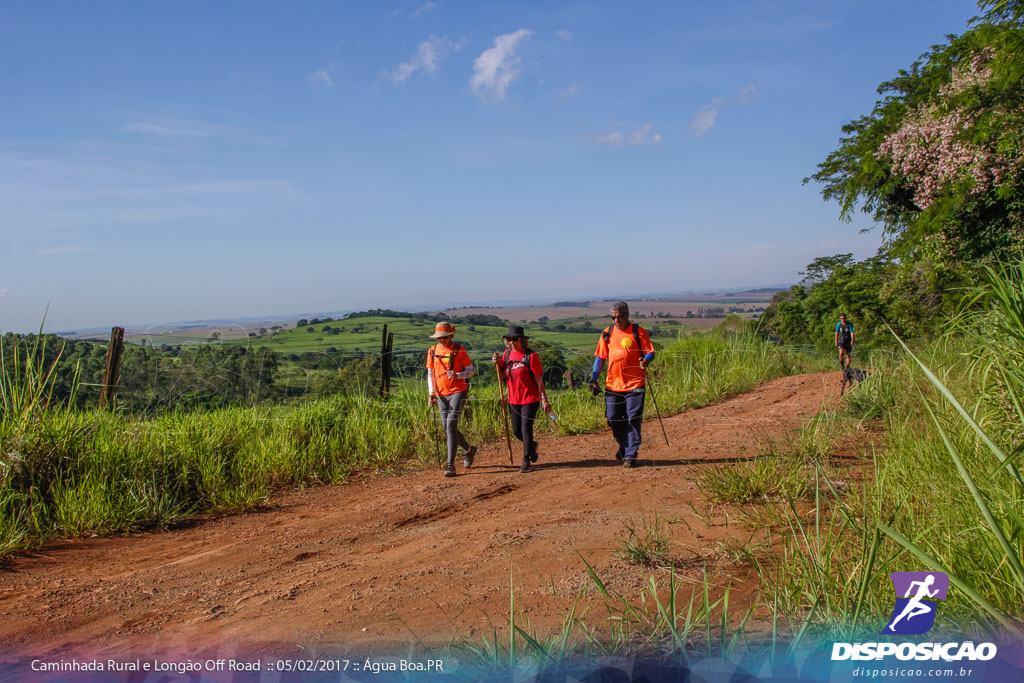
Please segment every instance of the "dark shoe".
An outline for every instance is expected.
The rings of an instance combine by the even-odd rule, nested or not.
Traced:
[[[539,456],[538,451],[538,442],[533,441],[531,445],[530,462],[534,463],[537,462]]]
[[[478,449],[479,448],[475,446],[471,446],[464,454],[464,467],[468,468],[472,467],[475,455]]]
[[[638,462],[637,458],[633,457],[626,457],[623,462],[623,466],[626,468],[633,468],[638,466]]]
[[[524,459],[521,466],[520,471],[522,473],[530,472],[533,469],[529,460]]]
[[[621,461],[623,460],[624,456],[624,450],[620,447],[619,447],[615,454],[615,456],[616,460]]]
[[[446,477],[456,477],[456,472],[454,464],[449,464],[445,466],[444,475]]]

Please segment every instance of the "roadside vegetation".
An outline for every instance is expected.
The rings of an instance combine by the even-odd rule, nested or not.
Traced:
[[[482,668],[506,672],[562,667],[575,655],[630,655],[675,662],[696,652],[726,655],[747,639],[743,631],[755,610],[769,617],[768,649],[784,638],[791,653],[810,634],[877,637],[892,608],[891,571],[947,572],[953,586],[936,622],[939,631],[1024,638],[1024,299],[1024,3],[982,0],[983,18],[880,87],[881,98],[872,112],[845,125],[839,144],[811,177],[848,218],[863,209],[885,232],[880,254],[858,262],[849,253],[820,257],[807,266],[802,283],[778,295],[758,321],[729,320],[711,333],[681,336],[661,346],[651,377],[659,406],[666,414],[705,405],[786,374],[836,368],[832,327],[843,312],[856,324],[855,364],[872,372],[867,381],[851,389],[838,410],[819,414],[790,442],[767,444],[754,462],[709,467],[700,484],[709,500],[738,508],[746,522],[765,531],[764,544],[739,550],[762,579],[759,600],[742,614],[729,611],[729,593],[712,601],[708,585],[678,587],[666,538],[657,521],[627,528],[618,551],[632,562],[669,572],[670,588],[660,593],[653,578],[641,596],[615,594],[588,565],[592,584],[604,600],[605,614],[569,613],[557,635],[536,634],[510,598],[508,636],[469,644],[465,650]],[[422,387],[400,385],[386,403],[372,396],[373,365],[341,366],[303,403],[259,403],[239,378],[260,365],[258,352],[237,353],[238,405],[166,403],[161,411],[102,412],[82,403],[88,385],[48,338],[4,337],[0,357],[0,559],[50,537],[170,526],[200,515],[248,510],[268,503],[275,488],[342,481],[358,468],[394,471],[435,462],[435,430]],[[558,422],[542,421],[541,433],[573,434],[604,428],[603,403],[582,390],[558,389],[551,398]],[[499,436],[498,400],[490,366],[482,363],[462,427],[472,443]],[[590,359],[537,336],[546,366],[586,374]],[[492,321],[477,321],[493,335],[504,331]],[[430,322],[421,320],[417,336],[425,339]]]
[[[704,495],[762,534],[737,554],[759,573],[758,627],[747,641],[748,613],[728,613],[728,595],[713,603],[698,584],[655,596],[655,582],[640,596],[614,595],[591,569],[593,586],[605,599],[608,615],[570,613],[558,638],[542,640],[519,622],[509,642],[469,647],[491,671],[508,671],[518,660],[520,672],[570,670],[573,652],[680,663],[705,655],[728,657],[737,643],[753,645],[754,662],[784,662],[811,637],[878,640],[892,609],[891,571],[947,572],[952,584],[931,635],[1020,642],[1024,633],[1024,353],[1024,2],[981,0],[981,16],[880,87],[875,109],[844,126],[838,145],[810,178],[849,220],[863,211],[884,234],[878,255],[857,262],[850,253],[822,256],[809,264],[800,283],[774,297],[758,328],[787,348],[802,348],[836,358],[832,331],[841,312],[856,324],[855,366],[872,371],[869,379],[849,392],[839,408],[812,419],[791,442],[766,444],[755,461],[708,468],[700,484]],[[622,546],[641,549],[635,528],[623,533]]]
[[[342,393],[300,404],[170,411],[152,417],[76,407],[76,387],[58,385],[59,354],[49,353],[46,337],[36,337],[31,346],[23,339],[11,349],[4,340],[0,424],[0,555],[28,548],[53,535],[74,535],[171,526],[200,515],[242,511],[268,504],[274,489],[343,481],[355,470],[397,471],[433,462],[439,444],[423,387],[400,389],[385,402],[364,392]],[[736,323],[729,329],[681,338],[663,350],[651,373],[661,411],[668,413],[703,405],[749,389],[770,378],[807,370],[809,358],[798,352],[787,351],[737,328],[750,323]],[[540,432],[575,434],[605,428],[603,401],[580,389],[551,392],[557,422],[545,420]],[[496,439],[501,434],[497,386],[475,386],[461,428],[473,443]],[[479,371],[484,376],[493,375],[488,364]]]

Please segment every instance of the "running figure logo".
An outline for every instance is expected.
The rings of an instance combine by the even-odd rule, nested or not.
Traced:
[[[943,572],[894,572],[890,576],[893,583],[896,597],[893,612],[889,622],[882,634],[916,635],[926,633],[934,624],[938,604],[933,600],[945,600],[949,585],[949,577]]]

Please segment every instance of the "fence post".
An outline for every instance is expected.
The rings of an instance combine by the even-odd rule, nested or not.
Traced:
[[[389,333],[387,337],[386,351],[383,357],[384,365],[384,382],[383,399],[387,400],[390,390],[390,381],[392,373],[393,361],[393,333]]]
[[[385,322],[382,331],[380,358],[380,377],[379,394],[381,398],[386,400],[387,396],[387,370],[386,365],[388,330],[388,326]]]
[[[575,389],[574,383],[571,370],[566,369],[564,373],[564,376],[567,383],[569,389],[571,390]]]
[[[123,348],[124,328],[114,326],[112,330],[107,353],[105,372],[99,400],[100,409],[105,407],[108,401],[112,407],[119,380]]]

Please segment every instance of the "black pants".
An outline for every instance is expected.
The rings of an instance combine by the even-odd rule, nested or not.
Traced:
[[[534,423],[540,406],[540,402],[518,405],[510,404],[512,430],[516,438],[523,442],[524,461],[530,461],[530,457],[536,445],[533,436]]]

